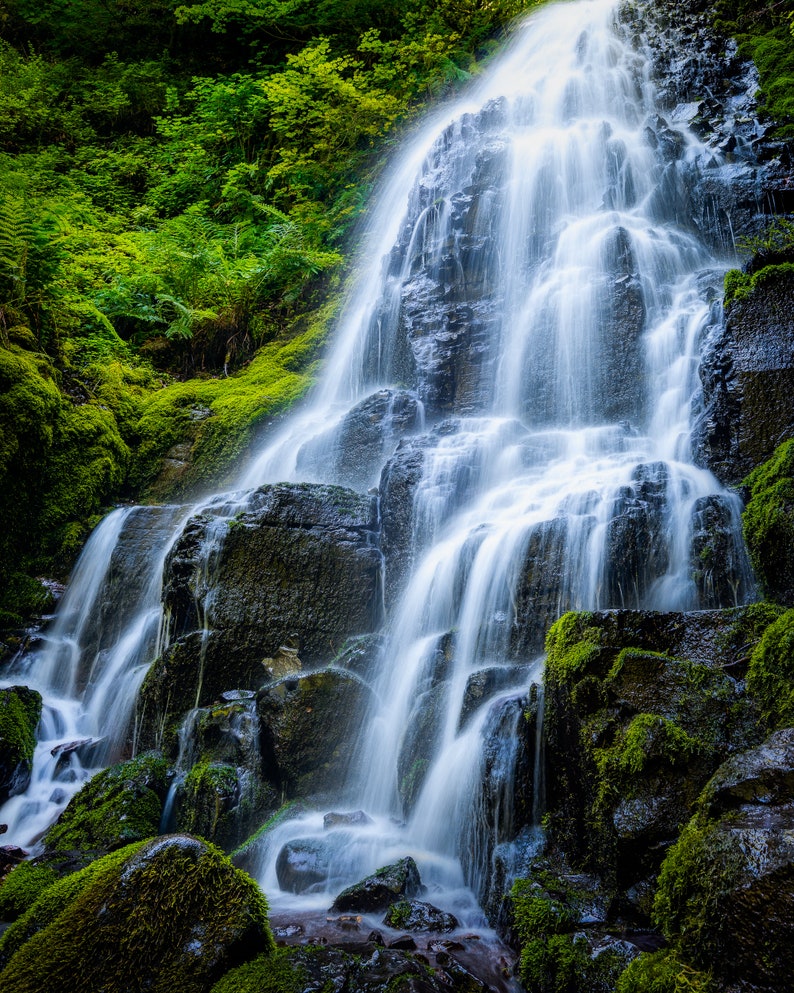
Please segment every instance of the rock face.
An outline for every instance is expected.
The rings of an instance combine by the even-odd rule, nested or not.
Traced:
[[[295,679],[288,679],[263,690],[258,696],[257,711],[262,726],[262,751],[263,767],[266,778],[289,797],[304,797],[323,794],[344,780],[344,775],[352,758],[360,715],[370,704],[370,690],[360,679],[348,673],[332,670],[326,670]]]
[[[733,757],[722,765],[705,789],[696,815],[668,856],[661,873],[657,909],[667,935],[703,969],[712,969],[718,978],[739,988],[773,992],[788,988],[794,964],[794,728],[776,732],[759,747]]]
[[[379,625],[382,607],[381,566],[375,500],[338,487],[282,484],[264,487],[252,494],[246,510],[230,521],[203,513],[188,523],[167,561],[164,599],[175,641],[148,672],[139,700],[139,731],[144,747],[159,745],[165,732],[191,707],[209,704],[229,688],[258,689],[273,673],[265,668],[285,643],[296,650],[304,666],[315,668],[331,660],[349,636],[370,632]]]
[[[794,390],[794,282],[789,271],[773,272],[744,299],[733,302],[727,312],[724,330],[710,342],[701,370],[703,388],[704,412],[696,428],[695,447],[697,455],[723,482],[737,484],[752,470],[772,456],[777,446],[794,434],[794,411],[791,400]]]
[[[559,846],[578,864],[589,866],[632,902],[628,893],[657,871],[663,852],[677,837],[680,824],[690,817],[699,793],[726,754],[757,734],[758,711],[742,694],[742,688],[716,661],[720,654],[714,647],[729,642],[731,628],[741,624],[742,610],[675,614],[657,614],[632,611],[564,616],[550,632],[546,679],[547,791],[549,814]],[[729,654],[722,649],[723,664]]]
[[[224,972],[259,953],[273,950],[264,897],[252,880],[232,865],[218,850],[195,838],[171,835],[121,850],[54,884],[34,906],[32,920],[22,919],[4,934],[0,951],[7,963],[1,978],[4,990],[25,993],[46,989],[52,993],[63,993],[76,987],[126,993],[131,987],[161,992],[178,988],[185,993],[205,993]]]
[[[0,802],[25,791],[30,781],[35,743],[35,733],[42,711],[42,699],[39,693],[24,686],[14,686],[0,690]]]

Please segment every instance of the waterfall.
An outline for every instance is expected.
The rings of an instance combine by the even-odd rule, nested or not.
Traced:
[[[246,492],[264,482],[290,480],[379,487],[382,504],[396,499],[392,479],[410,481],[404,511],[411,533],[391,535],[402,553],[386,563],[387,624],[373,685],[375,705],[363,718],[350,775],[339,796],[367,813],[327,831],[321,812],[309,812],[275,826],[264,842],[259,879],[271,900],[325,908],[339,889],[391,860],[413,854],[427,886],[463,921],[477,922],[492,851],[511,838],[515,750],[529,687],[541,679],[543,632],[564,610],[627,607],[678,610],[712,605],[715,597],[695,576],[693,532],[709,507],[724,525],[733,548],[728,582],[737,603],[750,596],[751,584],[739,537],[737,500],[690,460],[688,439],[700,340],[719,320],[722,276],[730,261],[680,208],[712,154],[685,128],[670,129],[655,104],[648,61],[623,37],[614,0],[581,0],[542,8],[517,29],[509,48],[457,102],[440,110],[397,157],[362,236],[361,263],[318,388],[244,470],[237,491],[198,507],[122,510],[108,518],[88,544],[44,653],[37,658],[30,685],[43,686],[46,708],[80,711],[70,736],[112,739],[112,729],[126,727],[145,668],[169,635],[159,598],[164,556],[191,513],[207,512],[223,520],[245,506]],[[129,608],[105,610],[113,629],[100,636],[85,620],[65,619],[81,609],[95,621],[109,595],[117,550],[132,521],[157,515],[132,571],[137,583]],[[68,797],[53,794],[56,774],[36,771],[46,798],[16,797],[0,813],[18,844],[30,844]],[[321,850],[324,872],[305,892],[282,891],[278,860],[289,845]],[[346,417],[369,404],[381,411],[377,445],[345,455]],[[125,700],[118,712],[106,692]]]

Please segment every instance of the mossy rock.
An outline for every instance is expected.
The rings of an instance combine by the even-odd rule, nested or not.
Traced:
[[[544,725],[547,743],[547,818],[552,840],[575,862],[598,873],[624,893],[655,875],[665,851],[692,813],[698,795],[727,752],[759,740],[758,711],[724,667],[743,651],[731,638],[745,610],[665,614],[637,611],[567,614],[549,632]]]
[[[131,990],[149,990],[153,993],[205,993],[225,972],[260,953],[272,953],[274,946],[267,919],[267,903],[253,880],[233,866],[217,848],[188,836],[165,836],[116,851],[50,887],[0,941],[0,954],[9,957],[1,978],[5,993],[58,993],[82,989],[101,989],[109,993],[127,993]]]
[[[750,488],[750,498],[743,516],[743,532],[753,566],[767,598],[778,603],[794,606],[794,438],[777,447],[773,457],[753,471],[744,482]]]
[[[356,912],[366,913],[385,910],[393,904],[418,895],[422,889],[418,868],[413,858],[408,856],[397,862],[379,869],[374,874],[347,888],[336,897],[331,910],[339,913]]]
[[[113,766],[99,773],[89,780],[71,800],[54,825],[49,828],[43,840],[46,852],[53,854],[72,851],[107,852],[158,833],[164,800],[168,789],[168,764],[160,755],[148,753],[133,759]]]
[[[794,608],[784,613],[766,628],[759,642],[752,651],[747,677],[748,690],[758,702],[764,718],[768,726],[779,728],[794,724]]]
[[[697,969],[713,972],[720,981],[754,989],[777,991],[788,988],[794,964],[794,729],[787,727],[751,751],[732,757],[719,769],[702,794],[695,814],[667,855],[660,874],[653,915],[680,957]]]
[[[59,877],[57,870],[49,864],[38,864],[25,860],[13,868],[0,884],[0,921],[14,921],[34,904],[44,890],[55,882]]]
[[[42,699],[39,693],[24,686],[14,686],[0,690],[0,801],[25,791],[30,780],[36,740],[36,730],[41,716]]]
[[[643,954],[631,962],[625,971],[619,977],[616,988],[616,993],[682,993],[718,993],[709,972],[695,969],[689,964],[682,961],[669,949],[656,952]]]

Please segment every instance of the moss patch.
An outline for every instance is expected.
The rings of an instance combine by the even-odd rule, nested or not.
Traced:
[[[48,831],[44,839],[45,848],[53,852],[80,851],[108,851],[141,839],[150,837],[158,832],[163,803],[167,788],[168,763],[159,755],[147,754],[104,770],[88,781],[72,799],[57,821]]]
[[[766,724],[774,729],[794,725],[794,608],[786,612],[766,628],[759,642],[752,652],[747,677],[748,690],[758,701]]]
[[[58,879],[58,873],[52,866],[44,864],[35,864],[31,862],[22,862],[7,875],[0,886],[0,921],[14,921],[34,904],[44,890]]]
[[[290,961],[290,949],[278,948],[273,955],[263,955],[231,971],[212,987],[211,993],[298,993],[305,988],[306,973],[304,969]]]
[[[743,532],[753,566],[767,598],[788,605],[794,605],[794,438],[779,446],[770,460],[754,470],[744,482],[750,490],[750,498],[743,516]]]
[[[708,973],[702,972],[679,960],[673,952],[666,950],[650,954],[643,954],[633,961],[619,978],[615,993],[715,993],[715,987]]]

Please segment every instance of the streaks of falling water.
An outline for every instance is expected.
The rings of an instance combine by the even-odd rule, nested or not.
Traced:
[[[723,271],[694,227],[680,223],[666,193],[696,182],[702,147],[694,136],[682,131],[679,156],[670,161],[654,146],[652,121],[656,112],[645,59],[622,40],[612,0],[581,0],[544,9],[519,29],[513,45],[459,104],[437,115],[398,158],[375,206],[363,242],[362,263],[314,400],[289,420],[241,476],[240,490],[285,478],[337,482],[337,464],[316,455],[339,447],[324,442],[355,405],[396,385],[413,393],[420,416],[389,464],[411,454],[423,467],[404,510],[413,525],[408,570],[392,581],[392,609],[375,688],[381,704],[363,718],[355,773],[343,789],[346,801],[369,811],[368,823],[325,832],[321,813],[283,822],[268,835],[260,878],[273,902],[292,899],[280,889],[275,863],[283,844],[302,840],[324,847],[325,878],[295,899],[326,908],[331,893],[376,867],[410,852],[419,862],[424,880],[467,922],[478,915],[466,882],[482,892],[491,848],[511,832],[509,786],[515,757],[487,741],[514,741],[527,683],[539,678],[536,663],[546,625],[565,609],[633,606],[674,609],[698,605],[691,567],[691,521],[701,501],[715,497],[737,512],[710,474],[693,466],[688,456],[689,410],[695,382],[698,339],[711,321]],[[132,635],[133,624],[159,626],[159,581],[165,553],[189,513],[182,507],[151,542],[163,554],[143,572],[153,618],[123,610],[113,645],[135,641],[135,660],[153,658],[157,631]],[[79,626],[57,635],[98,665],[38,659],[44,690],[75,701],[83,680],[100,685],[111,651],[84,647]],[[96,590],[72,581],[75,598],[94,612],[112,571],[111,529],[120,540],[127,517],[110,518],[84,556]],[[218,497],[208,510],[220,522],[244,505],[243,494]],[[361,478],[375,481],[394,442],[387,436]],[[737,544],[735,588],[738,600],[750,589]],[[43,824],[31,811],[15,815],[18,823]],[[490,774],[497,784],[486,799],[479,784]]]
[[[691,558],[692,519],[699,502],[717,493],[735,517],[736,509],[711,474],[692,465],[688,452],[689,413],[695,387],[699,336],[711,321],[724,267],[693,227],[680,224],[661,190],[696,182],[702,147],[692,134],[681,132],[681,156],[673,163],[658,153],[648,122],[656,112],[645,60],[622,40],[611,0],[548,7],[524,27],[511,50],[452,115],[434,122],[401,160],[373,218],[365,257],[372,259],[353,295],[317,401],[268,448],[250,470],[247,482],[290,468],[303,440],[373,390],[408,377],[430,420],[450,419],[407,445],[421,456],[422,474],[412,493],[412,568],[394,607],[378,674],[377,705],[362,726],[358,768],[348,792],[375,820],[343,843],[343,859],[314,815],[279,826],[263,856],[263,883],[274,898],[280,892],[273,864],[281,845],[301,838],[329,848],[329,884],[315,886],[326,905],[332,887],[410,850],[430,885],[455,890],[465,879],[483,893],[483,854],[470,832],[478,819],[497,845],[505,828],[480,811],[483,741],[507,700],[524,692],[545,624],[566,609],[632,606],[679,610],[699,605]],[[439,372],[453,350],[456,333],[465,345],[456,354],[463,367],[477,349],[478,366],[450,386]],[[498,686],[468,720],[463,719],[474,684]],[[749,574],[740,563],[734,586],[739,599],[750,594]],[[515,636],[535,612],[542,620],[533,636]]]

